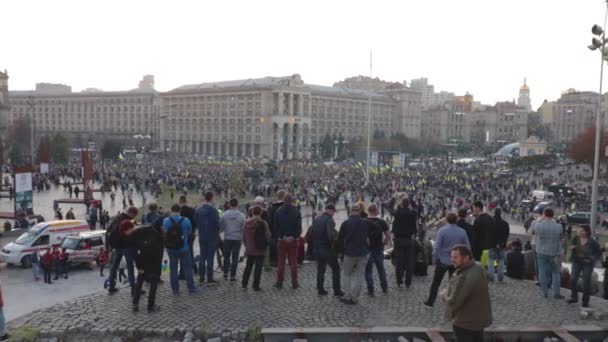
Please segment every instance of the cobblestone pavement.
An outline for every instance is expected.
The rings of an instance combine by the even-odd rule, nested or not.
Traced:
[[[263,272],[261,293],[241,289],[240,282],[232,283],[223,280],[218,286],[204,286],[200,294],[188,295],[182,281],[182,295],[172,296],[167,280],[159,289],[157,302],[161,307],[160,313],[148,314],[145,309],[145,300],[139,305],[144,309],[137,313],[131,311],[129,290],[125,288],[113,296],[101,292],[33,312],[9,323],[9,328],[24,325],[37,327],[46,333],[60,335],[65,332],[89,332],[94,334],[123,333],[163,334],[170,335],[187,331],[217,333],[227,330],[242,331],[255,327],[355,327],[392,326],[448,327],[443,316],[445,305],[439,301],[433,309],[428,309],[420,304],[427,296],[432,276],[414,278],[412,289],[398,289],[395,285],[394,268],[387,263],[390,286],[388,295],[378,294],[372,299],[364,291],[357,306],[345,306],[332,296],[323,297],[317,296],[315,286],[316,264],[303,264],[300,270],[300,289],[294,290],[288,287],[278,290],[272,287],[275,276],[274,272]],[[580,308],[575,305],[567,305],[564,300],[543,299],[536,286],[532,282],[507,279],[506,284],[491,284],[491,293],[495,327],[555,327],[571,325],[607,326],[608,320],[585,320],[580,317]],[[600,312],[608,312],[608,301],[593,297],[590,305]],[[284,284],[290,284],[289,277]]]

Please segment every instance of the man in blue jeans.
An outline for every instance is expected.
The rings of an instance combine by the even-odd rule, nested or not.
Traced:
[[[192,263],[192,259],[189,252],[189,246],[188,241],[192,228],[190,220],[188,218],[180,216],[181,205],[177,204],[174,204],[171,209],[171,213],[169,217],[165,218],[163,222],[163,231],[167,237],[173,225],[178,224],[181,226],[182,240],[181,248],[166,248],[169,257],[170,281],[173,294],[179,294],[179,288],[178,271],[177,266],[179,262],[181,268],[183,269],[188,288],[191,293],[196,293],[200,290],[194,284]]]
[[[494,212],[494,222],[493,229],[485,234],[487,234],[489,248],[488,272],[491,281],[497,281],[502,284],[504,277],[505,262],[506,252],[506,246],[510,231],[510,226],[501,216],[503,211],[499,208],[496,208]],[[497,263],[498,267],[494,266],[495,262]]]
[[[375,264],[379,276],[381,289],[382,289],[383,293],[387,293],[388,287],[386,272],[384,265],[384,247],[390,240],[389,226],[384,220],[378,217],[379,213],[379,209],[376,204],[372,204],[367,207],[368,217],[367,219],[372,223],[370,235],[370,254],[365,271],[365,275],[367,286],[369,296],[374,297],[373,269]]]
[[[205,275],[207,275],[207,283],[210,285],[218,283],[213,278],[213,273],[214,259],[219,241],[220,219],[218,210],[213,205],[213,192],[206,192],[204,198],[204,203],[196,209],[195,216],[195,221],[198,226],[199,236],[200,258],[199,272],[200,278],[200,283],[204,283],[205,279]]]
[[[538,274],[541,289],[545,298],[548,298],[548,290],[549,277],[552,277],[553,296],[556,300],[565,298],[560,294],[561,274],[562,228],[553,218],[554,212],[552,208],[545,208],[541,219],[534,222],[531,228],[532,232],[535,236],[536,245],[535,246],[538,262]]]
[[[236,198],[232,198],[229,203],[230,209],[224,212],[220,221],[220,230],[224,232],[224,279],[227,279],[229,274],[231,283],[232,282],[236,281],[236,274],[242,239],[245,220],[245,215],[238,209],[238,201]]]
[[[122,213],[113,221],[108,230],[106,239],[108,244],[112,247],[113,260],[108,281],[109,283],[109,294],[113,294],[117,292],[116,283],[116,277],[121,261],[124,255],[127,264],[128,278],[132,293],[134,295],[135,282],[134,267],[134,258],[136,254],[136,250],[129,244],[128,237],[133,232],[135,225],[132,220],[138,215],[139,210],[135,207],[129,207],[125,213]]]

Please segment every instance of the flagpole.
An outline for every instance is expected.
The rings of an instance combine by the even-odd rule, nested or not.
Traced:
[[[366,178],[365,185],[367,186],[369,183],[370,160],[371,140],[371,90],[369,90],[368,97],[368,124],[367,147],[366,170],[365,176]],[[370,82],[372,78],[372,51],[370,48]]]

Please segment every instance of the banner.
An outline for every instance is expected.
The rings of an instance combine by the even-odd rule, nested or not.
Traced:
[[[32,175],[31,171],[26,173],[15,173],[15,213],[25,212],[26,214],[33,213],[33,198]]]
[[[379,153],[377,152],[371,152],[370,155],[370,166],[375,167],[379,166],[378,165]]]
[[[40,166],[40,173],[43,174],[48,174],[49,172],[49,163],[41,163]]]

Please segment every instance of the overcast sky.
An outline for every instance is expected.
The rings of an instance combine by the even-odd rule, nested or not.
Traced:
[[[155,74],[157,90],[166,91],[184,84],[225,80],[300,74],[305,82],[326,85],[351,76],[369,73],[369,48],[373,49],[373,75],[389,81],[402,81],[425,76],[440,90],[452,91],[459,94],[469,91],[480,101],[488,103],[516,98],[524,77],[528,79],[534,108],[545,99],[557,99],[566,88],[597,91],[599,80],[599,56],[586,48],[591,39],[590,26],[603,23],[605,0],[460,0],[338,1],[334,0],[278,1],[249,0],[239,1],[156,1],[150,0],[54,1],[2,0],[0,27],[0,68],[9,70],[11,90],[32,89],[37,81],[69,84],[77,91],[90,87],[112,90],[133,89],[144,74]]]

